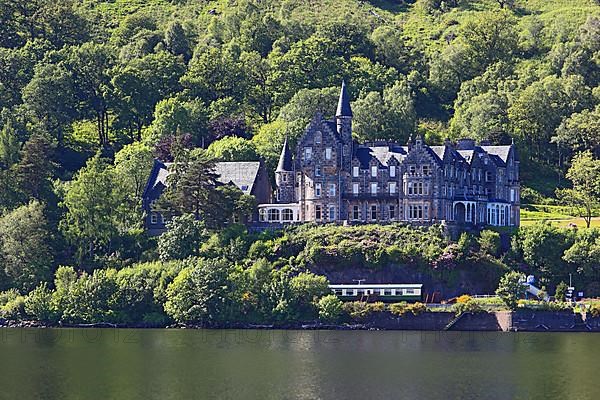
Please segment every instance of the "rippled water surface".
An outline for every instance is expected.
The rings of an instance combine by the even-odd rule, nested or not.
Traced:
[[[1,329],[0,334],[0,399],[7,399],[353,399],[600,399],[600,334],[509,333],[360,331],[171,330],[48,329]]]

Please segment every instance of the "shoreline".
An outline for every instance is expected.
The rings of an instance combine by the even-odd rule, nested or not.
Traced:
[[[354,321],[346,323],[324,323],[316,321],[305,321],[296,323],[274,324],[228,323],[206,325],[200,324],[172,324],[168,325],[150,324],[117,324],[104,322],[87,324],[44,323],[37,321],[22,321],[0,320],[0,328],[31,328],[46,329],[50,328],[105,329],[199,329],[223,330],[234,329],[261,330],[321,330],[404,331],[457,331],[492,332],[600,332],[600,317],[564,312],[536,311],[532,310],[520,311],[513,312],[508,311],[475,313],[465,313],[458,315],[448,312],[427,312],[417,315],[396,316],[388,312],[378,312],[373,314],[361,321]]]

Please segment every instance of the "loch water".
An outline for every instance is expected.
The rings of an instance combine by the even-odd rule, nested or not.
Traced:
[[[161,399],[246,399],[250,400],[283,399],[327,399],[354,400],[377,399],[600,399],[600,334],[574,333],[434,332],[398,331],[296,331],[292,330],[66,329],[0,329],[0,399]]]

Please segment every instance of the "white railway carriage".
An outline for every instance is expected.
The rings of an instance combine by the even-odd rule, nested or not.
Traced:
[[[358,300],[365,301],[380,301],[387,302],[410,301],[417,301],[421,300],[422,290],[422,284],[334,284],[329,286],[333,293],[338,296],[341,300],[348,301],[354,301]]]

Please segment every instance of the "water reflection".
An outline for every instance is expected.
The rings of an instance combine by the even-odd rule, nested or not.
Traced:
[[[3,329],[0,333],[0,398],[15,399],[291,399],[431,399],[435,398],[488,399],[596,399],[600,389],[600,381],[594,377],[600,354],[600,334],[553,334],[445,332],[283,331],[251,330],[103,330],[49,329],[45,330]]]

